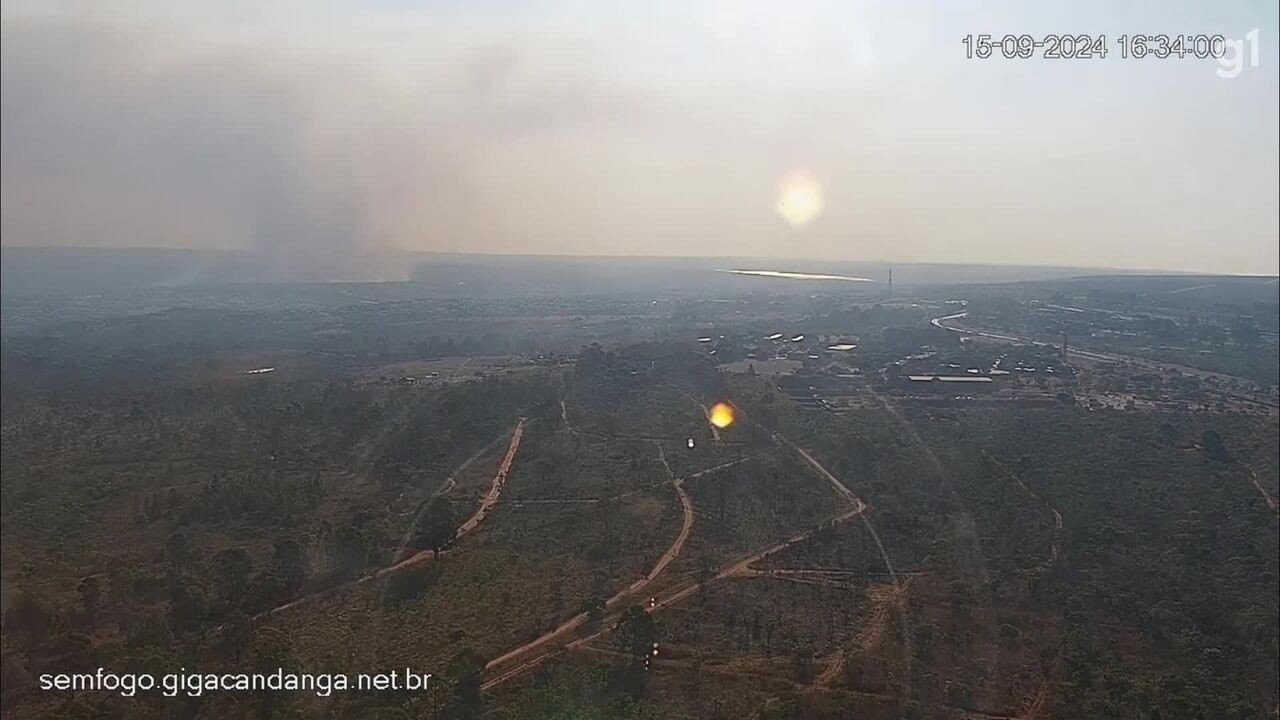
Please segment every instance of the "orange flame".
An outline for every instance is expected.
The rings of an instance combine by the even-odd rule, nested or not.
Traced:
[[[733,407],[727,403],[721,402],[713,406],[710,410],[708,417],[711,424],[720,429],[724,429],[732,425],[735,420],[735,413]]]

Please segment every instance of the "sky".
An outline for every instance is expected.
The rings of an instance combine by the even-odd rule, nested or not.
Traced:
[[[1277,2],[983,2],[695,0],[609,3],[596,0],[431,2],[170,2],[3,3],[0,240],[14,246],[249,248],[270,262],[374,268],[391,251],[756,257],[1055,265],[1273,274],[1280,268]],[[1109,53],[1104,59],[966,58],[964,36],[1106,34]],[[1219,33],[1240,44],[1238,74],[1213,59],[1120,58],[1120,35]]]

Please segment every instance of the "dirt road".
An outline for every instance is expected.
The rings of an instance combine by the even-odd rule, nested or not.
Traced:
[[[541,665],[567,651],[581,646],[611,631],[620,614],[615,613],[605,617],[600,623],[600,629],[588,635],[572,640],[562,647],[551,650],[523,662],[489,679],[482,684],[482,690],[488,690]],[[751,575],[752,564],[805,540],[827,524],[823,523],[749,555],[740,558],[711,578],[708,582],[714,582],[734,577]],[[486,664],[486,670],[491,670],[497,666],[584,625],[586,615],[580,615],[549,633]],[[680,602],[699,590],[699,582],[687,582],[654,596],[649,612],[654,612]],[[843,522],[864,512],[865,504],[860,504],[829,521],[837,523]]]
[[[1042,505],[1051,512],[1054,519],[1054,525],[1049,558],[1035,569],[1036,572],[1046,572],[1056,563],[1059,557],[1064,526],[1063,517],[1058,510],[1027,486],[1020,476],[1003,463],[988,452],[984,450],[983,455],[986,459],[1008,474],[1026,495]]]
[[[307,602],[325,597],[347,588],[364,584],[410,566],[433,559],[433,553],[429,550],[423,550],[393,564],[345,583],[308,594],[264,612],[253,618],[257,620],[281,613]],[[513,432],[506,454],[495,475],[488,493],[475,513],[459,527],[456,538],[460,538],[475,528],[489,511],[497,502],[522,439],[526,419],[522,417],[518,421]]]
[[[430,499],[447,494],[455,487],[457,476],[463,472],[500,442],[506,433],[495,438],[461,463],[441,484],[439,488],[431,495]],[[412,537],[416,523],[411,523],[403,535],[400,547],[394,557],[401,557],[412,541]]]
[[[675,476],[666,460],[665,453],[660,443],[657,443],[660,459],[668,474],[682,507],[682,525],[675,541],[659,559],[646,576],[632,585],[627,592],[635,592],[641,590],[660,575],[672,561],[676,558],[686,545],[694,522],[694,513],[691,499],[683,487],[684,479]]]
[[[1272,512],[1276,512],[1280,506],[1276,497],[1266,490],[1261,483],[1254,468],[1249,465],[1247,468],[1250,475],[1250,479],[1252,483],[1261,496],[1268,507]]]
[[[683,487],[683,479],[674,475],[666,458],[661,442],[654,441],[658,449],[660,461],[665,468],[682,507],[682,525],[674,541],[648,572],[629,586],[608,599],[605,604],[606,612],[618,606],[651,583],[676,559],[687,543],[694,520],[692,501]],[[579,613],[553,630],[486,663],[485,669],[490,670],[542,646],[579,628],[588,621],[588,613]],[[547,656],[540,656],[532,661],[518,667],[518,672],[508,672],[498,677],[505,679],[544,662]],[[488,687],[500,680],[495,677],[483,686]]]
[[[508,474],[522,439],[526,418],[520,418],[514,430],[506,453],[495,474],[489,490],[474,513],[460,525],[456,532],[455,542],[476,528],[484,519],[497,502],[505,486]],[[432,550],[422,550],[405,559],[374,573],[373,577],[379,577],[417,563],[430,559],[433,555]]]
[[[578,430],[569,417],[567,409],[566,399],[562,397],[559,402],[560,410],[561,425],[565,430],[574,435],[578,435]]]
[[[901,596],[908,587],[909,581],[900,585],[877,585],[870,588],[868,594],[872,607],[870,617],[853,641],[852,656],[864,655],[874,648],[881,641],[888,626],[892,608],[901,602]],[[833,655],[826,668],[815,680],[810,690],[827,688],[836,681],[847,663],[850,652],[841,646]]]
[[[749,460],[753,459],[756,455],[751,455],[746,457],[724,462],[719,464],[690,474],[687,479],[695,479],[702,476],[716,472],[720,470],[740,464]]]
[[[708,582],[754,574],[750,565],[806,540],[829,523],[841,523],[858,516],[863,516],[868,506],[806,451],[802,450],[775,432],[773,440],[797,451],[805,461],[831,483],[837,494],[848,501],[852,507],[826,522],[795,534],[782,541],[740,558],[718,572]],[[488,690],[545,663],[564,652],[581,646],[611,631],[620,616],[619,612],[608,613],[600,622],[598,630],[524,661],[486,680],[482,685],[482,690]],[[583,612],[553,630],[486,663],[485,670],[490,671],[572,632],[587,623],[587,615]],[[693,520],[693,508],[679,481],[673,475],[673,482],[680,497],[686,520],[677,540],[659,562],[663,570],[683,547]],[[699,590],[700,582],[687,582],[658,594],[651,599],[649,611],[654,612],[680,602]],[[655,564],[655,570],[609,600],[605,610],[610,610],[657,577],[661,570]],[[874,529],[866,523],[893,579],[897,583],[896,574]],[[666,459],[659,443],[659,458],[666,466]]]
[[[805,450],[795,445],[780,435],[775,433],[773,438],[794,450],[814,469],[830,483],[839,495],[851,504],[856,506],[862,504],[863,501]]]

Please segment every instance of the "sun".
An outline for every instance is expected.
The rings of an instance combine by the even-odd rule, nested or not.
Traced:
[[[819,216],[824,208],[823,188],[820,182],[810,174],[803,172],[796,172],[785,177],[780,184],[776,208],[777,212],[793,227],[799,227],[808,224]]]
[[[719,429],[724,429],[732,425],[735,419],[735,415],[733,407],[726,403],[721,402],[713,406],[710,410],[708,416],[710,423]]]

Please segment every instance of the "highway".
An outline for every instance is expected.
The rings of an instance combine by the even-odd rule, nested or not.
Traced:
[[[1218,380],[1254,384],[1251,380],[1241,377],[1173,363],[1164,362],[1133,356],[1084,350],[1068,346],[1068,355],[1096,362],[1115,363],[1127,363],[1160,371],[1175,370],[1183,374]],[[931,319],[930,324],[938,328],[963,335],[986,338],[997,341],[1055,348],[1060,346],[1052,343],[1025,337],[960,326],[948,323],[966,318],[969,312],[965,311]],[[1230,394],[1234,398],[1274,408],[1277,404],[1237,394]]]

